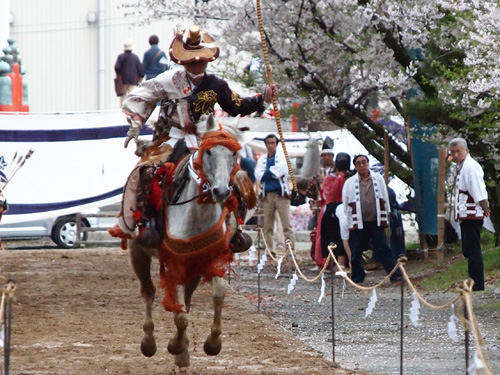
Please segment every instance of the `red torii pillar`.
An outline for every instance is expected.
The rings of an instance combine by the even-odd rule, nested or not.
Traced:
[[[19,63],[12,63],[12,73],[7,73],[5,76],[10,78],[11,94],[11,104],[0,104],[0,111],[19,112],[29,112],[29,105],[23,105],[23,96],[24,92],[23,85],[23,77],[20,73],[20,67]]]
[[[6,75],[11,78],[12,84],[12,101],[13,111],[18,112],[29,112],[29,105],[23,105],[23,77],[20,73],[20,67],[19,63],[12,64],[13,72]]]

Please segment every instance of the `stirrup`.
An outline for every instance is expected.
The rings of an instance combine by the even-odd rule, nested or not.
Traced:
[[[253,242],[251,238],[248,234],[241,231],[242,230],[237,230],[231,239],[229,246],[232,252],[235,253],[240,253],[246,251],[251,247]]]
[[[161,245],[162,239],[162,238],[158,230],[154,228],[144,228],[146,229],[142,230],[140,235],[136,239],[136,243],[144,247],[157,248]]]

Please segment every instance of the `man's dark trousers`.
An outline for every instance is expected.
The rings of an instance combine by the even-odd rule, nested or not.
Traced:
[[[468,260],[468,269],[469,277],[474,280],[474,290],[484,290],[484,269],[482,253],[480,242],[480,234],[483,224],[483,220],[464,220],[460,223],[462,240],[462,250],[463,254]]]
[[[362,262],[363,262],[363,251],[369,248],[370,240],[373,248],[373,252],[381,262],[386,272],[390,273],[396,264],[396,261],[388,244],[385,232],[385,228],[378,226],[376,221],[363,221],[363,229],[354,230],[350,231],[351,259],[351,263],[352,281],[358,283],[362,283],[365,277],[365,273]],[[398,269],[391,277],[392,282],[399,279],[401,274]]]

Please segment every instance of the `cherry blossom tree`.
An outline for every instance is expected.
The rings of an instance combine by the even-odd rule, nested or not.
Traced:
[[[427,140],[445,146],[448,138],[459,134],[468,140],[472,155],[484,166],[493,214],[493,221],[498,234],[500,227],[500,204],[499,121],[498,117],[500,86],[500,31],[500,10],[497,0],[262,0],[262,12],[274,80],[279,83],[281,108],[285,111],[298,101],[310,124],[320,121],[349,129],[376,158],[383,160],[384,134],[389,134],[390,170],[412,186],[412,163],[408,148],[374,116],[374,109],[382,120],[398,115],[406,125],[410,118],[416,118],[422,126],[433,126],[435,130]],[[241,68],[263,56],[258,32],[255,0],[214,0],[210,1],[136,0],[127,5],[129,10],[143,13],[145,21],[150,17],[166,17],[177,20],[182,27],[195,22],[216,32],[222,51],[220,70],[229,78],[250,81]],[[262,86],[265,75],[261,64],[250,82]]]

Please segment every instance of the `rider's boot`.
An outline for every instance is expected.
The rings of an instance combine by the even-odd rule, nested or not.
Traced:
[[[157,247],[161,244],[162,236],[159,229],[160,220],[159,219],[159,214],[150,202],[151,188],[154,175],[156,168],[152,165],[141,167],[140,174],[140,181],[139,190],[137,198],[137,209],[141,216],[137,218],[137,225],[139,229],[139,233],[136,242],[145,247]]]

